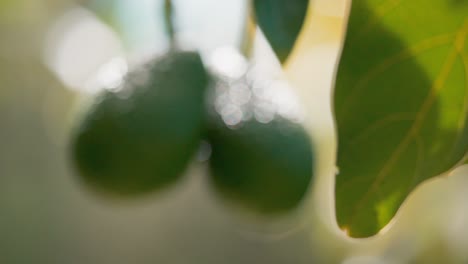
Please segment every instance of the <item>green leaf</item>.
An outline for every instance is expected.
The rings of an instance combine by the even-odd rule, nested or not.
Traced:
[[[284,63],[289,55],[303,26],[309,4],[309,0],[253,0],[255,17],[258,24],[262,30],[280,61]]]
[[[468,72],[468,1],[444,0],[360,0],[353,1],[344,48],[337,75],[334,104],[338,134],[338,165],[340,173],[336,177],[336,205],[338,225],[352,237],[367,237],[375,234],[390,222],[405,199],[414,188],[423,181],[446,172],[462,160],[468,150],[468,90],[467,86]]]

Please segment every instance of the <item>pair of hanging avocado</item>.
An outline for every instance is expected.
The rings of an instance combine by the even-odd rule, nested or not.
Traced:
[[[301,126],[285,119],[278,118],[266,124],[251,120],[236,129],[232,129],[225,125],[219,115],[208,114],[205,106],[206,92],[212,79],[206,71],[199,54],[194,52],[172,52],[129,73],[124,80],[121,88],[115,91],[106,91],[97,96],[94,103],[86,112],[74,130],[71,147],[74,165],[82,179],[94,188],[107,193],[128,196],[135,196],[163,188],[175,182],[183,173],[197,149],[202,138],[207,137],[212,146],[212,154],[210,159],[211,177],[215,187],[223,197],[236,201],[248,208],[261,213],[278,213],[292,209],[298,205],[307,191],[312,175],[312,148],[306,133]]]

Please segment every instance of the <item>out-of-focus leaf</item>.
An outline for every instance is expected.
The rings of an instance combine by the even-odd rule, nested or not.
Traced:
[[[15,1],[9,0],[4,0],[0,2],[0,11],[4,11],[3,10],[8,8],[11,5],[15,3]]]
[[[468,1],[442,0],[394,0],[353,0],[346,39],[336,81],[334,105],[338,132],[338,166],[340,171],[336,179],[336,205],[338,225],[354,237],[367,237],[375,234],[390,222],[409,193],[422,181],[446,172],[462,160],[468,150],[468,40]]]
[[[280,61],[284,63],[293,48],[297,38],[303,26],[309,4],[309,0],[253,0],[255,17],[258,24],[262,30]]]
[[[0,0],[0,19],[7,19],[11,21],[13,19],[16,21],[23,19],[25,15],[23,14],[28,4],[31,5],[29,1],[23,0]]]
[[[116,7],[119,3],[119,1],[112,0],[82,0],[81,3],[87,8],[92,11],[103,21],[114,28],[114,29],[118,29],[116,19]]]

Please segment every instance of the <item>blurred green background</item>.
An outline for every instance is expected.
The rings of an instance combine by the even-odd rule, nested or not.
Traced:
[[[330,1],[318,0],[314,2],[319,13],[322,4],[324,16],[312,16],[307,24],[313,24],[303,35],[287,72],[298,92],[309,100],[308,109],[316,108],[324,117],[316,116],[316,124],[326,124],[313,133],[319,148],[319,169],[314,190],[298,214],[282,219],[251,219],[235,212],[217,199],[207,183],[205,165],[194,162],[183,181],[168,191],[144,199],[125,202],[112,202],[101,199],[82,186],[70,167],[67,150],[67,136],[79,99],[105,81],[112,81],[113,74],[104,81],[92,74],[107,71],[100,66],[113,60],[123,72],[128,66],[118,58],[128,59],[130,65],[167,49],[160,0],[81,1],[63,0],[0,0],[0,263],[14,264],[33,263],[165,263],[173,264],[254,263],[468,263],[468,227],[468,209],[465,204],[467,191],[466,168],[450,179],[440,179],[425,185],[412,195],[391,230],[379,237],[361,241],[346,239],[334,222],[330,199],[334,152],[333,135],[327,127],[331,119],[324,102],[328,102],[329,89],[312,91],[309,83],[316,83],[318,88],[326,86],[332,81],[317,81],[330,76],[334,65],[333,56],[325,61],[329,46],[335,47],[341,34],[332,32],[343,25],[330,15],[333,8]],[[241,37],[245,2],[238,0],[176,0],[186,8],[180,10],[179,37],[190,46],[209,49],[219,45],[236,44]],[[100,18],[85,10],[83,6],[95,9]]]
[[[203,167],[194,165],[188,173],[191,177],[165,193],[142,200],[116,204],[99,199],[82,186],[70,170],[67,153],[67,133],[78,93],[68,88],[46,65],[44,57],[48,35],[56,20],[64,14],[77,6],[73,1],[59,0],[1,0],[0,5],[0,263],[20,264],[25,263],[310,263],[310,249],[306,233],[298,233],[279,240],[271,240],[244,234],[229,214],[213,201],[204,180]],[[148,45],[148,40],[140,40],[147,35],[131,31],[139,37],[127,36],[126,50],[138,50],[137,43]],[[149,31],[154,30],[152,43],[156,42],[157,24],[133,27]],[[122,5],[130,6],[152,1],[120,1]],[[117,8],[115,1],[107,1],[105,9]],[[132,19],[134,23],[145,23],[145,20]],[[128,12],[128,16],[138,18],[138,14]],[[87,39],[91,42],[100,40]]]

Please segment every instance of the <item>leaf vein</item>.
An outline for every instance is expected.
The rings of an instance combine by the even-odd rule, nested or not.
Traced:
[[[340,111],[341,114],[350,113],[349,108],[356,100],[362,91],[367,87],[371,80],[378,76],[396,64],[427,51],[441,46],[451,42],[454,38],[454,34],[453,33],[449,34],[445,34],[436,36],[422,41],[386,59],[376,66],[370,71],[359,79],[351,90],[352,92],[345,101]]]
[[[393,113],[389,115],[382,119],[378,120],[375,122],[369,125],[360,132],[361,133],[354,138],[350,140],[350,145],[353,145],[366,138],[372,134],[372,132],[380,128],[390,124],[394,122],[403,121],[410,121],[414,119],[414,113],[404,112],[400,112],[402,113]]]

